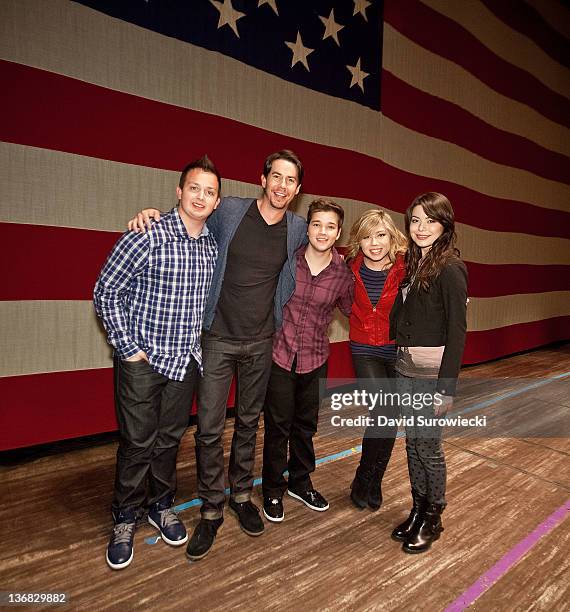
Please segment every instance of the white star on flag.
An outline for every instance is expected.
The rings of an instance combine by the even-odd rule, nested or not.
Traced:
[[[276,4],[276,0],[258,0],[258,8],[265,4],[268,4],[274,11],[277,16],[279,16],[278,10]]]
[[[331,12],[328,18],[321,16],[319,18],[325,26],[325,31],[323,37],[323,41],[329,37],[333,38],[340,48],[340,43],[338,37],[338,32],[344,28],[344,25],[341,25],[335,22],[334,15],[334,9],[331,9]]]
[[[291,67],[293,68],[296,64],[296,63],[301,62],[305,66],[308,71],[310,70],[308,64],[307,58],[314,50],[304,46],[301,39],[300,33],[298,31],[296,41],[295,43],[285,41],[285,44],[293,51],[293,55]]]
[[[361,59],[359,59],[354,67],[346,65],[352,76],[350,87],[351,89],[354,85],[358,85],[361,89],[363,93],[364,91],[363,80],[370,74],[365,72],[360,68]]]
[[[362,15],[365,21],[368,21],[366,14],[366,10],[371,3],[369,0],[354,0],[354,7],[353,16],[359,13]]]
[[[229,25],[239,39],[239,35],[237,27],[237,20],[245,16],[245,13],[242,13],[234,9],[231,3],[231,0],[222,0],[220,3],[214,0],[210,0],[211,4],[220,12],[220,15],[217,28],[219,29],[225,25]]]

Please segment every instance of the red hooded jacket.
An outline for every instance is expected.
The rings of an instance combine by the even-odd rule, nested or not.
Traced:
[[[395,262],[389,271],[378,304],[374,307],[369,298],[365,287],[360,275],[360,268],[363,260],[363,256],[360,251],[350,265],[356,279],[355,284],[355,291],[351,314],[349,321],[350,327],[350,340],[359,343],[377,346],[395,343],[389,337],[389,315],[397,295],[400,283],[405,275],[405,265],[403,255],[398,255]]]

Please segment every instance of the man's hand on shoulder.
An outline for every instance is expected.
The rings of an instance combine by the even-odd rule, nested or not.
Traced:
[[[159,210],[152,208],[148,209],[145,209],[140,212],[128,222],[128,229],[133,232],[137,233],[141,232],[145,234],[147,227],[149,230],[152,226],[152,218],[155,222],[159,222],[161,214]]]

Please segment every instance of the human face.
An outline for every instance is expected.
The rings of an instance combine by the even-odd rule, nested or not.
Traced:
[[[271,169],[267,177],[261,175],[261,184],[264,191],[264,199],[269,202],[271,207],[278,210],[286,210],[293,199],[298,193],[301,186],[298,182],[298,176],[297,167],[292,162],[282,159],[278,159],[272,162]]]
[[[339,219],[337,213],[330,211],[318,211],[313,214],[309,224],[307,233],[310,246],[313,250],[322,253],[328,251],[333,247],[341,232],[339,225]]]
[[[369,235],[363,237],[360,241],[360,248],[364,257],[365,264],[369,269],[376,270],[381,270],[390,264],[389,254],[391,243],[390,233],[389,235],[384,224],[379,222],[376,226],[372,227]]]
[[[416,205],[412,210],[409,228],[410,235],[413,241],[422,250],[422,257],[424,257],[438,238],[443,234],[444,228],[441,223],[428,217],[421,205]]]
[[[185,183],[183,188],[177,187],[177,196],[179,200],[179,213],[188,230],[188,223],[196,228],[196,224],[203,224],[208,217],[218,205],[220,201],[218,180],[215,174],[203,170],[199,168],[193,168],[186,176]]]

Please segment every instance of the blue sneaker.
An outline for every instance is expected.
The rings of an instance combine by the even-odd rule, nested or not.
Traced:
[[[148,522],[160,531],[162,539],[168,544],[174,546],[180,546],[186,543],[188,539],[188,535],[184,525],[172,507],[173,498],[169,496],[151,506],[148,513]]]
[[[134,548],[133,543],[136,524],[136,516],[134,512],[128,512],[122,511],[115,517],[115,525],[106,552],[106,559],[108,566],[114,570],[124,569],[132,562],[134,554]]]

